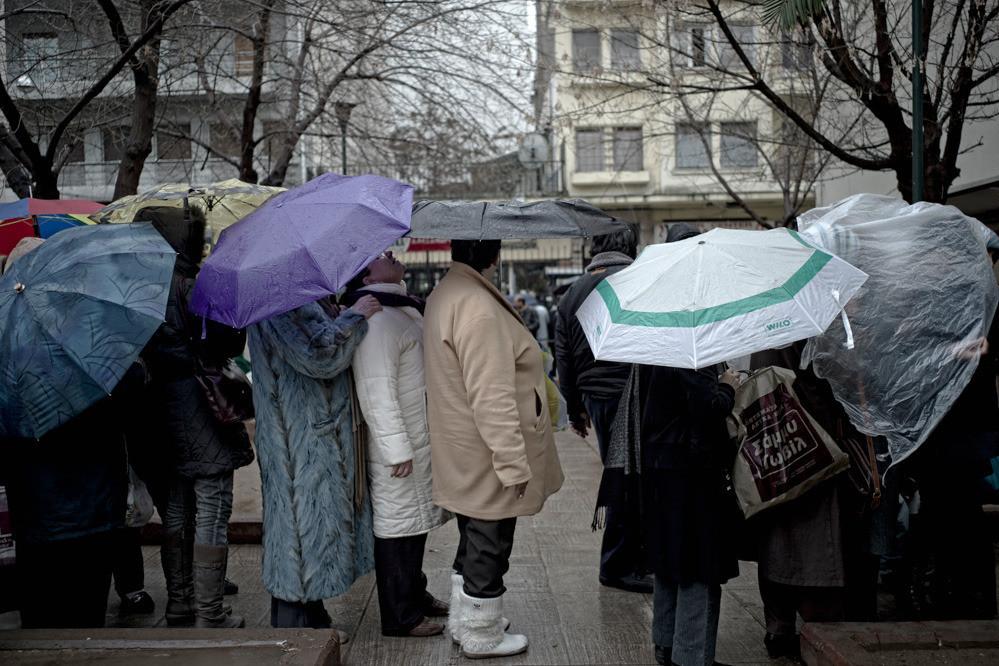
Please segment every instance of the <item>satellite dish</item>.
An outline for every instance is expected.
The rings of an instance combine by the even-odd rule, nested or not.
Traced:
[[[522,166],[529,170],[536,170],[541,168],[544,162],[548,161],[548,145],[546,137],[542,133],[533,132],[525,135],[521,142],[518,152],[518,159]]]

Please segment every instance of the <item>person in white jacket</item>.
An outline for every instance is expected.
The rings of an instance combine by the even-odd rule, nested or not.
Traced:
[[[421,300],[408,296],[403,279],[405,266],[388,251],[374,261],[348,285],[345,305],[367,294],[376,297],[384,308],[370,319],[368,333],[357,348],[352,362],[358,401],[368,429],[366,448],[367,473],[374,515],[376,577],[383,636],[430,636],[442,633],[443,625],[426,618],[447,616],[448,604],[434,598],[427,590],[427,580],[422,568],[427,533],[448,521],[451,515],[433,504],[431,493],[431,463],[427,420],[422,338],[423,322]]]

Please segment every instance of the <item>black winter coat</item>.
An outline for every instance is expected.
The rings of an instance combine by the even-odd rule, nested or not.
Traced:
[[[600,399],[618,398],[625,387],[632,367],[628,364],[602,361],[596,361],[576,315],[585,300],[603,279],[627,267],[626,258],[622,254],[620,263],[603,266],[599,272],[587,272],[577,279],[567,291],[559,303],[555,326],[555,346],[559,387],[567,403],[568,413],[572,419],[585,412],[582,398],[583,394]],[[596,255],[595,260],[606,255]]]
[[[727,434],[725,419],[734,406],[734,389],[718,381],[713,370],[691,370],[644,366],[640,370],[642,472],[651,569],[660,580],[681,584],[694,582],[718,584],[738,575],[737,548],[737,531],[741,516],[728,476],[736,449]]]
[[[202,478],[228,473],[253,461],[254,457],[245,428],[242,424],[223,426],[218,423],[195,376],[199,361],[211,368],[241,353],[245,345],[245,332],[193,316],[189,309],[190,294],[193,289],[196,269],[183,255],[177,261],[164,322],[147,347],[144,354],[151,377],[149,396],[154,411],[151,437],[160,436],[159,443],[172,451],[175,470],[185,478]],[[206,336],[202,340],[202,326]]]
[[[84,537],[110,531],[124,526],[128,478],[123,415],[135,408],[134,397],[144,378],[140,366],[134,364],[110,396],[38,440],[11,439],[0,442],[0,484],[6,484],[16,542],[40,544]]]

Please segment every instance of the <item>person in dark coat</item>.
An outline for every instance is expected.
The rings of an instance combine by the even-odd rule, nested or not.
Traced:
[[[576,313],[600,281],[630,265],[637,254],[637,235],[629,229],[617,233],[594,237],[591,248],[591,260],[584,273],[569,288],[560,302],[556,317],[555,346],[559,387],[566,401],[571,427],[579,436],[585,438],[591,425],[595,432],[602,461],[606,461],[612,426],[631,366],[627,364],[595,360]],[[634,512],[615,502],[606,508],[599,574],[601,584],[629,591],[653,593],[652,578],[647,576],[642,544]]]
[[[142,383],[140,366],[135,364],[109,396],[38,440],[0,439],[0,485],[6,485],[16,549],[16,577],[15,594],[23,628],[87,628],[104,626],[116,532],[124,526],[128,478],[122,415],[135,407],[130,401],[135,386]],[[19,258],[11,254],[6,269]]]
[[[729,476],[736,448],[727,434],[726,417],[732,412],[738,376],[729,369],[719,378],[713,369],[693,370],[641,365],[638,370],[638,386],[644,515],[648,536],[649,557],[655,577],[653,636],[657,663],[698,666],[714,664],[722,584],[738,575],[735,536],[741,516]]]
[[[515,308],[520,315],[526,327],[532,335],[536,338],[540,327],[540,322],[536,311],[531,307],[527,305],[525,297],[519,295],[515,300]]]
[[[845,589],[847,577],[844,531],[840,496],[850,489],[844,484],[845,474],[826,481],[789,503],[767,510],[747,521],[747,534],[751,537],[759,566],[758,579],[766,623],[765,645],[771,657],[796,657],[800,654],[796,625],[798,613],[807,622],[829,622],[845,620]],[[806,411],[836,440],[844,432],[860,437],[850,425],[846,413],[836,400],[827,381],[819,378],[811,370],[799,368],[804,341],[779,349],[752,354],[751,370],[774,366],[794,371],[796,378],[792,388]]]
[[[193,316],[188,307],[201,259],[206,219],[197,208],[150,207],[139,210],[134,222],[149,221],[178,252],[164,323],[147,346],[144,355],[151,377],[150,397],[156,410],[149,430],[166,438],[159,444],[171,452],[173,461],[165,506],[159,507],[164,524],[164,542],[160,552],[169,595],[165,618],[170,626],[227,627],[243,626],[243,618],[227,615],[222,603],[228,547],[227,528],[232,509],[234,470],[253,462],[253,454],[245,427],[240,423],[224,426],[217,420],[196,377],[201,368],[217,368],[244,350],[245,332]]]
[[[989,460],[999,455],[999,397],[997,393],[997,376],[999,372],[999,313],[993,317],[988,334],[957,354],[968,361],[977,358],[978,365],[967,386],[921,448],[905,463],[914,474],[921,498],[920,518],[925,535],[922,539],[921,556],[934,564],[929,577],[930,587],[923,615],[931,619],[947,620],[994,619],[997,612],[995,554],[992,529],[982,507],[988,496],[985,478],[994,472]]]

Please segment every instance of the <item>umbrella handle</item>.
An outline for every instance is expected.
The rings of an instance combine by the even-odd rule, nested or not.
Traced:
[[[849,320],[848,316],[845,310],[845,304],[840,304],[840,292],[837,290],[832,290],[832,295],[838,306],[840,306],[840,312],[843,324],[846,334],[845,348],[851,350],[855,347],[854,335]]]

